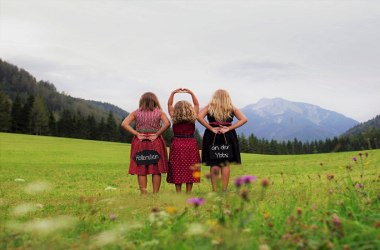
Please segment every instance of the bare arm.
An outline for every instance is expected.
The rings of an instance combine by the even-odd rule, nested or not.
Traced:
[[[185,91],[191,95],[194,107],[195,113],[198,114],[199,112],[199,103],[197,98],[193,92],[194,91],[192,91],[188,89],[184,89]]]
[[[197,119],[204,127],[216,134],[217,133],[219,133],[220,128],[217,128],[213,127],[204,119],[207,114],[208,110],[208,106],[205,106],[199,113]]]
[[[168,103],[168,112],[171,118],[173,115],[174,111],[173,104],[174,96],[175,94],[180,92],[181,90],[182,89],[177,89],[173,91],[172,92],[169,98]]]
[[[135,120],[135,116],[134,112],[132,112],[125,118],[121,124],[121,127],[125,130],[134,135],[139,139],[142,140],[146,138],[145,136],[134,129],[133,128],[131,125],[131,123]]]
[[[238,121],[233,124],[230,126],[229,127],[225,126],[221,126],[221,130],[220,131],[221,133],[225,133],[227,132],[235,129],[242,126],[243,125],[247,122],[247,118],[246,117],[238,108],[234,108],[234,113]]]

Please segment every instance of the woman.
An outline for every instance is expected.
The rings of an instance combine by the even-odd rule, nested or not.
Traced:
[[[199,112],[198,120],[206,129],[203,137],[202,150],[202,161],[205,165],[210,166],[210,173],[213,191],[217,191],[217,184],[220,172],[221,172],[222,190],[226,191],[228,186],[230,174],[230,163],[234,162],[240,165],[241,161],[240,152],[237,134],[235,129],[243,125],[247,122],[247,119],[243,113],[237,108],[233,106],[231,99],[227,91],[219,88],[213,95],[208,105]],[[231,149],[227,158],[222,157],[217,159],[210,154],[215,153],[210,149],[215,147],[215,145],[228,145]],[[233,124],[233,118],[236,117],[237,121]],[[204,118],[207,116],[208,123]]]

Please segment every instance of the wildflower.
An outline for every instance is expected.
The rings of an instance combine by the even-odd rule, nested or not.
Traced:
[[[361,189],[365,186],[361,183],[357,183],[355,186],[355,188],[360,189]]]
[[[161,210],[160,209],[155,207],[153,208],[152,208],[151,212],[153,213],[157,213]]]
[[[112,191],[117,190],[117,188],[110,186],[109,186],[105,188],[105,191]]]
[[[245,184],[248,184],[254,182],[257,178],[256,176],[248,175],[244,175],[246,176],[242,176],[242,179]]]
[[[191,170],[194,171],[199,171],[200,169],[200,165],[201,164],[197,163],[191,166],[190,167]]]
[[[320,165],[322,168],[324,164],[321,162],[320,161]]]
[[[312,204],[311,210],[314,211],[317,209],[317,205],[315,204],[316,203]]]
[[[177,213],[178,209],[174,207],[170,206],[169,207],[165,207],[167,208],[165,209],[167,213],[168,212],[169,214],[173,214],[172,215]]]
[[[259,246],[259,250],[270,250],[271,248],[266,244],[261,245]]]
[[[206,230],[205,226],[199,223],[193,223],[189,225],[188,229],[185,234],[190,236],[195,235],[200,235],[205,233],[206,231]]]
[[[349,245],[344,245],[343,248],[343,250],[350,250],[350,249]]]
[[[201,177],[201,172],[199,171],[195,171],[192,173],[193,177],[193,178],[198,179]]]
[[[378,222],[375,222],[374,227],[376,228],[380,228],[380,221],[376,221]]]
[[[332,220],[333,224],[335,227],[335,228],[339,229],[343,226],[342,225],[341,221],[337,214],[334,213],[332,216]]]
[[[118,217],[113,213],[111,213],[109,216],[110,220],[114,220]]]
[[[271,216],[272,215],[268,212],[264,212],[263,215],[263,216],[265,219],[269,219]]]
[[[29,194],[35,194],[44,192],[49,190],[50,188],[50,184],[46,182],[33,182],[35,183],[31,183],[25,187],[25,192]]]
[[[359,156],[362,157],[363,153],[362,155],[362,152],[359,152]]]
[[[297,206],[296,211],[298,216],[301,216],[302,214],[302,208],[298,207]]]
[[[197,207],[203,204],[204,203],[204,199],[203,198],[193,197],[194,198],[189,198],[187,201],[187,203],[194,205],[196,207]]]
[[[357,162],[357,158],[355,157],[353,157],[352,160],[356,162]]]
[[[240,196],[244,199],[242,200],[248,201],[249,199],[248,194],[249,194],[248,190],[242,190],[240,194]]]
[[[235,186],[239,188],[240,188],[243,183],[243,181],[241,177],[239,177],[235,179]]]
[[[352,170],[352,166],[351,165],[347,165],[346,168],[347,170],[351,172]]]
[[[211,174],[210,173],[206,173],[205,176],[206,179],[211,179]]]
[[[327,179],[330,181],[334,179],[334,175],[331,174],[327,174]]]
[[[368,157],[368,153],[366,151],[365,153],[366,159]]]
[[[265,179],[262,179],[261,183],[262,187],[266,188],[267,187],[269,186],[269,182],[270,183],[268,178],[263,178]]]

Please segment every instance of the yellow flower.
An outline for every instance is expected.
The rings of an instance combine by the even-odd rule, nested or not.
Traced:
[[[194,171],[193,174],[193,176],[195,179],[199,179],[201,176],[201,172],[199,171]]]
[[[178,211],[178,209],[174,207],[170,206],[169,207],[165,207],[167,208],[165,209],[167,213],[168,212],[169,214],[173,214],[172,215],[177,213]]]

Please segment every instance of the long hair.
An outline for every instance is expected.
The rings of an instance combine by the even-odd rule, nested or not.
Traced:
[[[195,113],[195,111],[192,105],[187,101],[181,100],[183,101],[179,101],[175,104],[173,113],[172,118],[174,124],[182,122],[189,122],[194,123],[196,120],[197,116]]]
[[[161,107],[159,102],[158,99],[154,93],[150,92],[145,92],[141,97],[139,103],[139,108],[144,111],[153,111],[155,108],[159,108],[161,111]]]
[[[220,90],[215,91],[208,105],[208,112],[211,116],[215,117],[216,121],[220,122],[224,122],[229,119],[227,118],[232,118],[232,114],[234,107],[232,103],[231,99],[227,91],[222,89],[218,89]]]

